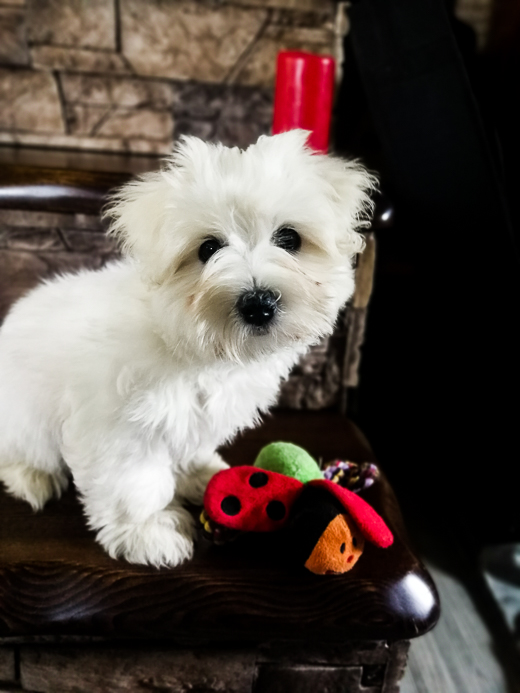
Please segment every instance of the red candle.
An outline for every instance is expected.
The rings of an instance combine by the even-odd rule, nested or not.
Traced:
[[[333,100],[335,64],[332,56],[320,55],[298,51],[283,51],[278,54],[273,123],[273,134],[299,128],[311,131],[308,142],[311,148],[320,153],[326,153],[328,149],[330,124]]]

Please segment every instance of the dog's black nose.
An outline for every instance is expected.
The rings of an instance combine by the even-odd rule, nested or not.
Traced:
[[[267,325],[273,318],[277,309],[277,301],[276,296],[273,292],[266,290],[255,290],[244,293],[239,299],[237,303],[237,310],[245,322],[256,327],[261,327]]]

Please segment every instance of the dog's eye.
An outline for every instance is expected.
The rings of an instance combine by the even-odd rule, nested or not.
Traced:
[[[200,247],[198,252],[198,256],[201,262],[205,263],[219,250],[224,246],[218,239],[214,238],[210,238],[202,243]]]
[[[282,227],[275,232],[272,239],[274,244],[288,252],[295,253],[301,248],[301,237],[293,228],[287,227]]]

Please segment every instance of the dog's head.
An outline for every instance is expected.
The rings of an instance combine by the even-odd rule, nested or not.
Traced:
[[[121,239],[124,252],[134,259],[151,292],[154,314],[165,340],[174,348],[185,345],[189,351],[238,360],[254,359],[283,349],[309,345],[331,331],[339,309],[351,296],[354,285],[352,259],[363,248],[363,238],[357,231],[366,224],[371,205],[368,193],[375,181],[360,164],[314,153],[306,146],[307,132],[296,130],[271,137],[263,137],[245,150],[206,143],[194,137],[182,138],[162,172],[149,173],[123,187],[115,196],[107,213],[113,218],[112,231]]]

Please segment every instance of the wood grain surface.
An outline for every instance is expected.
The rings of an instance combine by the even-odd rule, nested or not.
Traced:
[[[74,491],[69,491],[62,500],[50,502],[43,512],[35,514],[27,504],[0,493],[0,636],[21,636],[43,634],[159,638],[191,635],[209,641],[231,639],[258,641],[275,637],[298,639],[400,639],[418,636],[431,628],[438,620],[439,608],[436,590],[427,571],[409,548],[397,502],[388,482],[383,478],[363,495],[381,513],[395,534],[394,546],[384,551],[369,545],[356,567],[346,575],[321,577],[287,564],[283,545],[275,535],[252,535],[223,547],[215,547],[201,538],[193,560],[172,570],[135,566],[108,558],[87,527]],[[316,457],[326,460],[338,457],[360,461],[375,459],[364,437],[350,420],[329,412],[278,412],[260,427],[241,436],[223,453],[231,464],[252,463],[261,445],[274,440],[289,440],[304,446]]]

